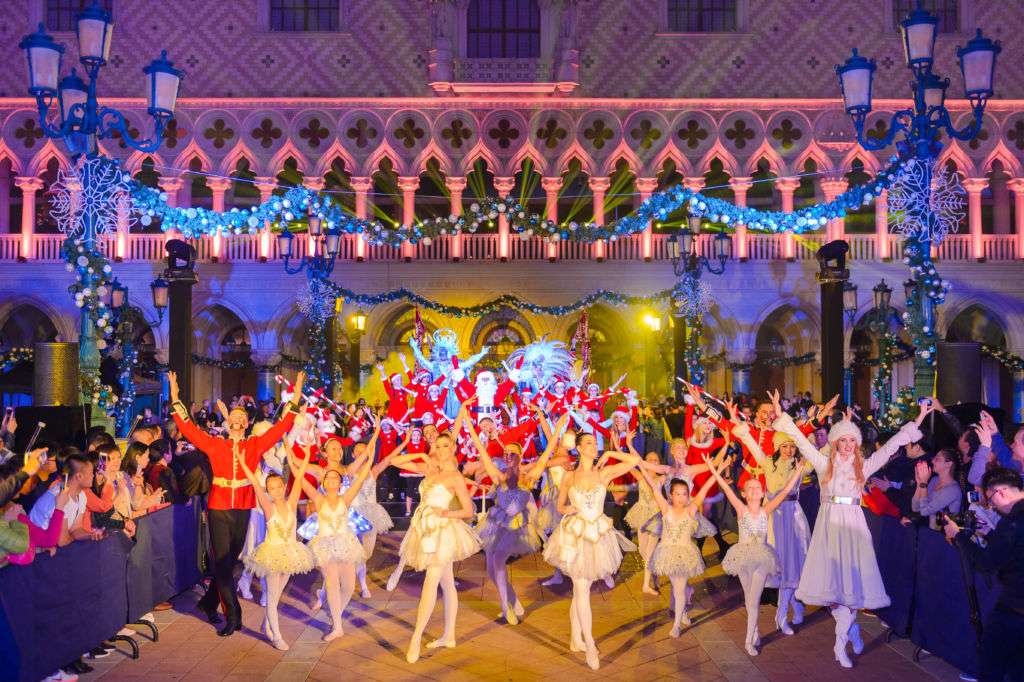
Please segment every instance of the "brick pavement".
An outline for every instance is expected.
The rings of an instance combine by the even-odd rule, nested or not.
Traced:
[[[122,651],[94,663],[97,671],[81,679],[111,682],[182,680],[218,682],[314,680],[514,680],[518,682],[547,679],[678,680],[956,680],[957,672],[933,656],[914,663],[908,642],[886,643],[882,625],[872,617],[861,618],[867,648],[852,671],[841,670],[832,659],[832,620],[825,611],[813,610],[793,638],[774,631],[772,606],[761,607],[762,651],[753,659],[742,650],[745,622],[739,585],[715,566],[697,583],[696,603],[690,614],[695,624],[678,639],[668,637],[671,622],[666,584],[657,598],[641,594],[637,555],[628,556],[612,591],[599,584],[593,592],[594,629],[603,664],[598,674],[587,669],[582,655],[567,652],[569,585],[548,589],[538,583],[551,572],[538,554],[512,563],[511,574],[527,613],[521,625],[509,626],[500,621],[496,590],[486,579],[482,553],[456,567],[460,596],[456,649],[425,650],[420,662],[410,667],[403,656],[413,624],[421,574],[406,573],[397,591],[388,594],[382,586],[393,566],[398,536],[384,537],[371,563],[372,595],[367,601],[355,595],[345,617],[346,636],[326,645],[320,638],[328,629],[326,611],[310,619],[308,604],[317,576],[301,576],[290,583],[281,607],[282,634],[291,647],[286,653],[275,650],[257,633],[263,610],[253,602],[244,602],[244,631],[223,640],[193,609],[199,593],[190,591],[173,600],[175,609],[157,614],[161,638],[155,643],[143,638],[141,659],[132,662]],[[424,641],[438,637],[442,626],[440,600]]]

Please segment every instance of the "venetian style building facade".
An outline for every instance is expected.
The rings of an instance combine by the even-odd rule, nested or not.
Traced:
[[[557,221],[609,221],[626,214],[651,194],[679,182],[740,204],[785,211],[833,197],[885,167],[893,150],[871,153],[860,148],[841,105],[834,70],[854,46],[877,60],[875,107],[867,126],[882,134],[890,113],[908,105],[898,22],[911,0],[250,0],[216,1],[106,0],[116,23],[112,52],[99,87],[144,136],[146,125],[140,69],[162,47],[186,73],[174,123],[155,154],[131,153],[117,138],[102,145],[142,182],[162,189],[177,206],[246,207],[297,184],[335,194],[354,214],[398,224],[458,211],[479,196],[512,196]],[[960,173],[968,209],[959,232],[936,249],[937,266],[954,287],[938,314],[938,330],[949,340],[976,340],[1024,354],[1024,87],[1023,5],[995,0],[930,0],[941,21],[936,70],[951,77],[951,99],[961,85],[954,53],[978,27],[1003,42],[995,86],[978,139],[948,145],[940,161]],[[848,328],[851,358],[872,356],[872,335],[859,321],[871,306],[869,291],[882,277],[899,292],[906,275],[899,238],[888,233],[885,198],[808,236],[731,233],[736,258],[721,276],[705,275],[716,302],[705,323],[704,353],[722,358],[708,368],[712,390],[815,390],[819,373],[814,363],[775,369],[766,360],[803,355],[820,347],[815,248],[828,239],[846,238],[853,249],[852,278],[861,290],[861,310]],[[332,279],[357,292],[373,293],[403,287],[444,303],[467,306],[509,292],[539,304],[569,303],[599,288],[641,295],[673,285],[666,240],[678,215],[640,235],[610,243],[553,245],[508,234],[507,225],[398,250],[346,241]],[[46,195],[68,158],[39,128],[17,41],[41,22],[74,53],[71,17],[81,3],[74,0],[13,0],[1,6],[0,81],[0,336],[8,347],[42,337],[77,338],[76,313]],[[200,284],[195,288],[196,352],[214,358],[251,357],[258,364],[272,364],[281,352],[302,356],[307,327],[294,302],[306,279],[284,273],[271,231],[198,240]],[[628,369],[636,386],[666,393],[670,335],[640,326],[641,309],[595,306],[590,326],[602,381]],[[445,318],[423,311],[427,328],[453,327],[467,349],[487,343],[503,350],[546,334],[567,340],[578,318],[537,316],[506,309],[485,318]],[[156,227],[126,229],[106,238],[116,274],[151,318],[147,283],[158,273],[164,237]],[[412,307],[398,302],[373,308],[357,348],[363,364],[402,348],[412,330]],[[255,391],[257,372],[196,367],[196,395]],[[1011,409],[1015,377],[988,360],[983,375],[985,400]],[[167,353],[165,324],[143,334],[158,356]],[[870,366],[857,370],[855,398],[869,400]],[[948,105],[961,124],[971,112],[966,101],[954,99]],[[911,383],[909,362],[896,367],[896,385]],[[338,333],[342,347],[356,341],[354,333]]]

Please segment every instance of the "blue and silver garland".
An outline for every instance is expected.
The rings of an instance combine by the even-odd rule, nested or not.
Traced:
[[[219,212],[200,207],[180,208],[168,206],[166,193],[132,181],[131,196],[143,226],[159,219],[163,230],[177,229],[187,238],[205,235],[255,233],[266,224],[285,225],[318,217],[326,229],[341,234],[356,234],[370,244],[398,247],[405,243],[429,245],[434,238],[475,231],[504,217],[513,231],[523,238],[541,236],[553,242],[564,240],[592,243],[602,239],[612,241],[642,232],[651,221],[663,220],[684,206],[688,213],[725,226],[743,224],[753,231],[802,233],[815,230],[871,202],[881,192],[889,189],[902,173],[906,163],[894,157],[888,167],[880,172],[872,182],[853,187],[830,202],[806,206],[789,213],[736,206],[726,200],[710,197],[680,185],[653,194],[633,213],[605,225],[573,222],[561,224],[529,211],[515,199],[488,198],[472,203],[464,214],[427,219],[412,225],[387,226],[379,221],[356,218],[330,196],[297,186],[256,206]]]

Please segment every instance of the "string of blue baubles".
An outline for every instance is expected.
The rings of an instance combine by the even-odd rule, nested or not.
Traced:
[[[554,241],[564,240],[592,243],[602,239],[612,241],[642,232],[653,221],[664,220],[684,205],[689,214],[724,226],[745,225],[752,231],[801,233],[815,230],[831,221],[869,204],[882,192],[890,189],[901,173],[906,162],[893,156],[888,167],[878,173],[872,181],[851,188],[831,201],[802,207],[791,213],[744,207],[677,185],[651,195],[633,213],[604,225],[577,222],[559,223],[530,212],[515,198],[500,199],[490,197],[472,202],[464,214],[425,219],[414,224],[389,227],[379,221],[356,218],[331,196],[296,186],[256,206],[219,212],[200,207],[179,208],[168,205],[166,193],[130,179],[132,200],[144,226],[159,218],[163,231],[177,229],[187,238],[205,235],[255,233],[268,223],[285,224],[317,216],[326,230],[344,234],[357,234],[369,244],[399,247],[405,242],[429,245],[434,238],[467,232],[472,233],[504,216],[511,230],[523,238],[538,236]]]

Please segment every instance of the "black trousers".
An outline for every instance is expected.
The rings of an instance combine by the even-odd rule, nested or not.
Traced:
[[[979,674],[979,682],[1002,682],[1006,679],[1016,682],[1024,680],[1024,615],[1004,608],[997,605],[990,615],[984,626],[981,644]]]
[[[250,513],[249,509],[208,510],[212,555],[211,567],[214,578],[210,588],[200,601],[200,607],[207,610],[215,609],[219,600],[224,612],[227,623],[241,623],[241,609],[237,596],[234,575],[234,569],[246,538]]]

